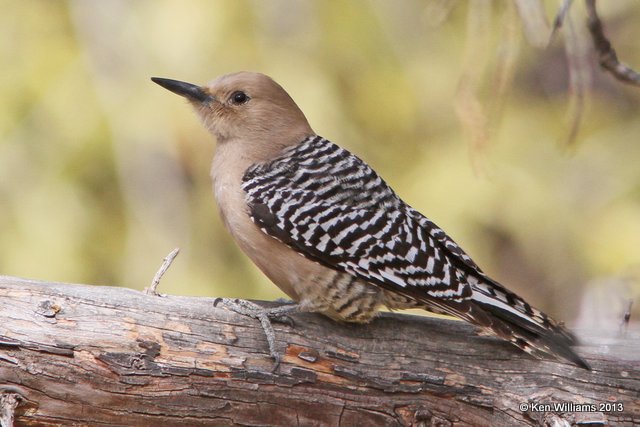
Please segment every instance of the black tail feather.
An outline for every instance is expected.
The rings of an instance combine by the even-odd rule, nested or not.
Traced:
[[[538,358],[548,355],[568,361],[586,370],[591,370],[591,366],[570,347],[578,343],[576,337],[566,329],[551,320],[547,327],[535,322],[533,319],[527,320],[497,306],[475,301],[473,312],[482,311],[489,314],[493,322],[489,327],[495,334],[508,340],[524,351]]]

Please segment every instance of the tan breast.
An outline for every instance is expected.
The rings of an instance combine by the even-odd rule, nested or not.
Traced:
[[[293,300],[299,301],[307,278],[317,274],[320,266],[308,260],[283,244],[262,232],[253,222],[250,218],[244,192],[241,188],[241,180],[245,170],[254,163],[253,159],[249,158],[241,143],[233,141],[217,145],[211,171],[214,194],[224,223],[244,253],[257,265],[260,270]]]

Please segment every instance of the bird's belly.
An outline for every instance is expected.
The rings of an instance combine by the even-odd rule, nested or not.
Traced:
[[[317,304],[320,312],[335,320],[358,323],[367,323],[373,319],[378,311],[383,301],[384,293],[379,287],[357,279],[349,274],[337,271],[318,265],[320,268],[316,275],[306,280],[304,284],[305,290],[305,298],[312,304]]]
[[[262,232],[252,223],[256,232],[237,238],[238,244],[264,274],[294,301],[304,304],[309,311],[320,312],[336,320],[349,322],[364,323],[369,322],[375,315],[384,298],[384,292],[376,286],[356,279],[351,275],[333,270],[308,259]]]
[[[383,301],[384,295],[383,291],[376,286],[356,279],[351,275],[333,270],[308,259],[259,231],[260,235],[251,242],[239,240],[240,245],[262,272],[293,300],[303,304],[309,311],[320,312],[336,320],[349,322],[366,323],[372,320]],[[254,247],[257,245],[269,245],[269,251],[253,251],[249,254],[245,249],[248,245]]]

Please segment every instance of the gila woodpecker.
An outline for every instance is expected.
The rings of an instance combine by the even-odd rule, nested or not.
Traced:
[[[484,332],[501,337],[535,357],[554,356],[586,369],[590,366],[569,347],[577,341],[564,327],[485,274],[467,254],[438,226],[400,199],[382,178],[360,158],[330,141],[315,134],[303,113],[284,89],[269,77],[258,73],[241,72],[222,76],[203,86],[162,78],[151,78],[154,82],[188,100],[217,142],[211,173],[215,196],[224,223],[240,247],[262,272],[297,303],[266,310],[259,316],[267,333],[270,327],[267,318],[294,311],[318,312],[340,321],[363,323],[371,321],[380,307],[392,309],[419,308],[460,318],[480,327]],[[238,307],[241,312],[252,313],[246,304]],[[271,329],[270,350],[276,359]]]

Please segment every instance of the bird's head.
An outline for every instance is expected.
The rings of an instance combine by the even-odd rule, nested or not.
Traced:
[[[203,86],[200,86],[180,81],[153,77],[152,81],[175,93],[184,97],[191,103],[210,132],[222,143],[237,141],[254,144],[262,144],[271,143],[283,146],[295,144],[313,133],[303,113],[284,89],[268,76],[259,73],[247,72],[239,72],[222,76]]]

